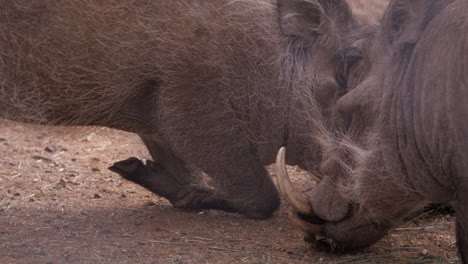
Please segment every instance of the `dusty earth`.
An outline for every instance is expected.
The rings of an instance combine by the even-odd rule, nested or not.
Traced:
[[[266,221],[253,221],[236,214],[213,211],[184,211],[173,208],[167,201],[121,178],[107,169],[113,162],[130,157],[149,158],[146,150],[134,135],[106,129],[78,129],[29,126],[0,120],[0,247],[0,263],[197,263],[459,263],[456,251],[452,215],[422,215],[393,231],[384,239],[368,249],[341,255],[324,252],[305,242],[301,233],[289,225],[287,218],[287,206],[283,205],[274,218]],[[297,184],[304,183],[311,184],[311,179],[304,173],[295,168],[289,168]]]

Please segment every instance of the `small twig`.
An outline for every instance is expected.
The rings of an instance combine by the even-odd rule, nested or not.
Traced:
[[[187,245],[195,245],[198,243],[194,243],[180,242],[164,241],[152,240],[148,240],[148,242],[153,243],[170,244]]]
[[[122,237],[131,237],[135,236],[127,233],[123,233],[121,234],[115,234],[115,236]]]
[[[37,160],[41,160],[52,163],[55,163],[55,161],[51,158],[40,155],[33,155],[32,158]]]
[[[209,247],[208,249],[216,250],[218,251],[222,251],[237,252],[241,252],[240,250],[228,249],[229,248],[214,247]]]
[[[186,243],[191,243],[192,242],[196,244],[207,244],[207,243],[199,241],[200,240],[186,240],[185,239]]]
[[[3,175],[1,176],[11,181],[13,181],[10,177]]]
[[[206,238],[194,236],[193,238],[201,240],[212,241],[213,239]]]
[[[438,228],[433,226],[430,226],[426,227],[414,227],[400,228],[396,228],[395,231],[399,231],[414,230],[425,230],[432,229],[436,229]]]

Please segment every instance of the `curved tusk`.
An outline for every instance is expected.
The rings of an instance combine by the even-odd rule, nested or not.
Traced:
[[[277,186],[280,193],[282,197],[286,199],[290,206],[294,208],[296,211],[305,215],[313,215],[313,210],[307,197],[296,189],[293,186],[288,175],[285,162],[285,154],[286,150],[283,146],[278,152],[276,161],[277,177]]]

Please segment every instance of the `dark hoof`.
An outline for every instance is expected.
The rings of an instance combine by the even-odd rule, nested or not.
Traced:
[[[108,169],[120,175],[124,178],[137,184],[160,196],[166,198],[174,207],[186,209],[197,210],[209,209],[222,210],[228,212],[238,212],[252,219],[266,219],[271,218],[279,205],[279,198],[275,196],[271,199],[262,201],[257,201],[246,206],[245,204],[238,205],[234,204],[228,199],[222,195],[220,195],[213,189],[198,185],[193,185],[181,184],[177,181],[177,177],[158,164],[149,160],[145,164],[140,160],[134,157],[125,160],[114,163],[115,164]]]
[[[164,168],[149,160],[145,164],[140,160],[134,157],[129,158],[129,159],[117,162],[108,169],[117,173],[126,179],[136,183],[153,192],[168,199],[174,207],[181,208],[198,210],[203,209],[221,208],[225,206],[225,201],[221,199],[213,199],[213,190],[199,186],[190,186],[178,184],[174,175],[164,170]]]
[[[177,177],[164,169],[163,167],[153,161],[147,160],[145,165],[141,160],[134,157],[132,157],[125,160],[114,163],[115,164],[108,169],[120,175],[124,178],[137,184],[147,189],[152,192],[169,200],[173,204],[180,199],[180,196],[188,187],[177,182]]]
[[[132,157],[125,160],[114,163],[114,165],[108,168],[110,170],[118,174],[124,178],[128,180],[133,181],[138,183],[139,182],[146,176],[147,172],[147,168],[143,163],[142,161],[134,157]]]

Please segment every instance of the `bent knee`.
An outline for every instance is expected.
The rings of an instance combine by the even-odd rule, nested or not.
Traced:
[[[265,196],[257,197],[256,200],[247,202],[241,212],[243,214],[247,217],[253,219],[258,219],[258,220],[271,218],[280,205],[280,200],[279,195],[275,192],[276,193],[271,193]]]

